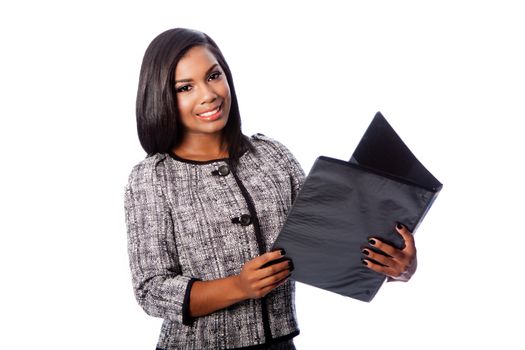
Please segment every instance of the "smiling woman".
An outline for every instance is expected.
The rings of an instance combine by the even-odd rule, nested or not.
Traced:
[[[216,43],[207,35],[197,31],[181,28],[177,28],[163,32],[152,41],[145,52],[140,73],[136,107],[138,135],[142,146],[149,156],[158,153],[169,153],[182,142],[184,135],[184,119],[190,122],[191,119],[181,115],[182,110],[179,106],[198,103],[202,106],[189,112],[195,115],[209,112],[211,108],[215,108],[218,101],[229,102],[221,107],[225,125],[223,125],[221,144],[227,148],[227,153],[235,160],[251,145],[241,131],[241,120],[231,72],[228,65]],[[202,93],[216,95],[210,97],[217,99],[210,104],[208,100],[196,102],[195,98]],[[194,56],[199,59],[198,65],[192,60]],[[182,154],[185,148],[179,150]],[[229,112],[224,110],[228,106]]]
[[[231,73],[217,45],[206,34],[181,28],[167,31],[155,38],[146,51],[141,69],[137,102],[137,122],[139,138],[148,157],[133,168],[126,188],[125,201],[129,257],[134,290],[137,301],[148,314],[164,319],[157,349],[295,349],[293,338],[299,334],[295,312],[295,283],[290,279],[294,266],[283,250],[267,251],[273,244],[305,179],[301,166],[287,148],[277,141],[260,134],[248,138],[242,134],[240,116]],[[399,250],[377,239],[370,239],[370,249],[363,249],[363,267],[408,281],[415,265],[415,244],[405,227],[397,227],[398,232],[405,240],[405,249]]]
[[[222,69],[214,56],[209,49],[203,46],[197,46],[190,49],[181,59],[178,63],[175,72],[175,87],[177,95],[177,101],[180,119],[185,131],[174,152],[179,156],[193,159],[204,160],[210,156],[214,158],[228,157],[227,145],[222,138],[222,130],[227,124],[231,103],[231,98],[229,86]],[[202,137],[206,138],[213,137],[222,146],[218,154],[210,154],[208,148],[203,155],[201,151]]]

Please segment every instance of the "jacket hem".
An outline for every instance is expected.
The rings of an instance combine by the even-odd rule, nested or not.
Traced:
[[[268,342],[261,344],[238,348],[231,348],[225,350],[252,350],[263,349],[269,346],[270,345],[272,345],[287,341],[299,335],[300,332],[301,331],[297,330],[287,335],[275,338]],[[156,350],[165,350],[165,349],[157,347]]]
[[[301,331],[297,330],[287,335],[275,338],[273,338],[268,342],[261,344],[255,345],[239,348],[231,348],[227,350],[251,350],[264,349],[268,347],[270,345],[272,345],[287,341],[299,335],[300,332]]]

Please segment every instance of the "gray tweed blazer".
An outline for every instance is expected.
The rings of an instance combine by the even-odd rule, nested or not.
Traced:
[[[298,334],[294,302],[294,281],[289,281],[261,299],[244,301],[209,315],[192,319],[188,312],[190,289],[195,280],[212,280],[238,274],[244,263],[268,250],[278,235],[294,199],[304,181],[304,172],[292,154],[282,144],[260,134],[250,137],[255,151],[247,151],[241,157],[234,172],[227,159],[199,162],[184,160],[168,154],[158,154],[148,157],[133,168],[125,192],[125,207],[128,238],[128,249],[133,287],[137,301],[147,314],[164,319],[157,347],[163,349],[231,349],[247,347],[261,348],[290,339]]]

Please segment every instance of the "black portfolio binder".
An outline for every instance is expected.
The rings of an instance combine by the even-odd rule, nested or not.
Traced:
[[[285,248],[287,256],[293,260],[295,268],[291,277],[298,281],[363,301],[371,301],[385,280],[385,276],[375,272],[362,265],[361,247],[367,246],[368,237],[375,236],[402,249],[403,240],[395,230],[396,223],[400,222],[414,233],[443,186],[416,158],[379,111],[369,126],[349,161],[320,156],[315,162],[291,209],[273,248]]]

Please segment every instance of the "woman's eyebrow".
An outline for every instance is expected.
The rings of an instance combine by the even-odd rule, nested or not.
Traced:
[[[206,76],[213,70],[220,65],[217,63],[215,63],[206,71],[205,76]],[[181,83],[188,82],[192,82],[193,80],[194,79],[181,79],[175,80],[175,83]]]

